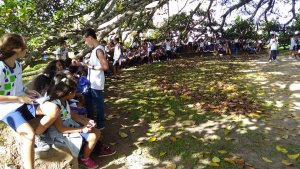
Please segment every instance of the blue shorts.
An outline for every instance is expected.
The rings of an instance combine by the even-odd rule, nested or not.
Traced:
[[[7,114],[7,115],[3,117],[2,121],[6,123],[9,126],[16,131],[19,126],[34,118],[35,118],[35,108],[33,105],[29,104],[24,104],[16,110]]]
[[[76,111],[78,115],[86,115],[87,113],[87,109],[83,107],[76,107],[70,106],[71,111],[72,110],[75,110]]]

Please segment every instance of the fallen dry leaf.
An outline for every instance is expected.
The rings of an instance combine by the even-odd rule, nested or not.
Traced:
[[[224,161],[232,164],[235,164],[235,161],[233,159],[229,158],[224,158]]]
[[[221,154],[227,154],[228,152],[224,150],[219,150],[217,151]]]
[[[169,110],[168,113],[169,115],[174,116],[175,116],[175,112],[171,110]]]
[[[225,139],[224,137],[225,141],[230,141],[234,139],[230,137],[225,137]]]
[[[280,145],[276,145],[276,150],[278,151],[286,154],[288,152],[285,148]]]
[[[116,144],[117,143],[113,142],[108,143],[113,146],[116,145]]]
[[[299,152],[298,154],[288,155],[288,158],[294,160],[295,160],[300,156]]]
[[[172,163],[168,163],[166,167],[166,169],[176,169],[177,165],[176,167],[176,164]]]
[[[287,160],[282,160],[281,163],[287,166],[292,166],[294,164],[292,163]]]
[[[274,162],[266,157],[262,157],[263,160],[268,163],[271,163]]]
[[[236,159],[235,162],[238,167],[243,168],[245,165],[245,160],[241,159]]]
[[[217,163],[221,162],[219,161],[221,160],[217,157],[213,157],[212,162]]]
[[[176,142],[177,141],[176,137],[170,137],[170,139],[172,142]]]
[[[150,137],[148,140],[148,142],[153,142],[157,140],[157,138],[155,137]]]
[[[231,131],[227,129],[224,129],[224,135],[228,135]]]
[[[119,131],[119,133],[120,137],[125,138],[129,136],[124,132]]]
[[[159,156],[161,157],[165,155],[167,153],[165,152],[160,152]]]
[[[207,165],[214,167],[218,167],[220,165],[218,163],[212,162]]]

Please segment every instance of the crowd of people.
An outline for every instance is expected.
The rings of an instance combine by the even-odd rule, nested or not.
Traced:
[[[168,38],[161,42],[156,42],[153,40],[134,40],[129,47],[125,47],[119,40],[119,37],[107,43],[106,41],[101,41],[101,45],[103,45],[107,54],[107,58],[109,65],[109,74],[113,74],[113,76],[117,76],[119,73],[121,68],[139,65],[143,64],[154,63],[172,59],[177,56],[181,53],[210,52],[216,52],[222,55],[234,55],[240,53],[253,54],[257,54],[261,52],[266,43],[262,40],[259,40],[256,42],[250,40],[236,39],[232,40],[228,40],[224,38],[200,38],[197,40],[191,40],[194,38],[187,38],[189,39],[187,43],[185,43],[178,38]],[[84,60],[79,60],[82,62]]]
[[[106,59],[107,59],[109,66],[108,70],[106,71],[106,75],[112,75],[117,78],[120,73],[121,68],[163,61],[173,59],[181,53],[217,53],[221,56],[226,55],[233,56],[238,54],[255,55],[266,52],[270,53],[270,61],[276,60],[274,56],[275,55],[274,51],[275,47],[278,55],[278,37],[272,32],[269,40],[265,40],[262,38],[255,40],[239,38],[231,39],[215,36],[217,37],[201,36],[197,38],[191,30],[187,35],[187,41],[185,42],[178,37],[180,36],[175,36],[172,38],[168,38],[161,42],[149,39],[150,40],[140,40],[134,39],[129,46],[124,46],[118,37],[108,42],[104,41],[99,42],[104,48],[107,55]],[[61,59],[67,62],[71,62],[68,56],[68,51],[65,40],[60,45],[56,52],[56,59]],[[299,37],[295,35],[291,37],[291,55],[299,57],[298,50],[300,42]],[[78,59],[79,62],[84,62],[84,59]]]

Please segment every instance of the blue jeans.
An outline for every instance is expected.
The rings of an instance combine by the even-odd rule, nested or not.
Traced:
[[[99,129],[104,127],[104,120],[105,122],[104,113],[104,97],[103,90],[89,89],[91,90],[87,93],[83,95],[85,96],[85,101],[88,114],[88,118],[95,120],[96,124],[97,124],[97,128],[99,128]]]

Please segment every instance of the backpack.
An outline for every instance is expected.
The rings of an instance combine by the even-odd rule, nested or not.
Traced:
[[[79,80],[78,85],[76,90],[78,93],[82,93],[83,94],[88,93],[91,85],[89,80],[84,76],[81,76]]]

